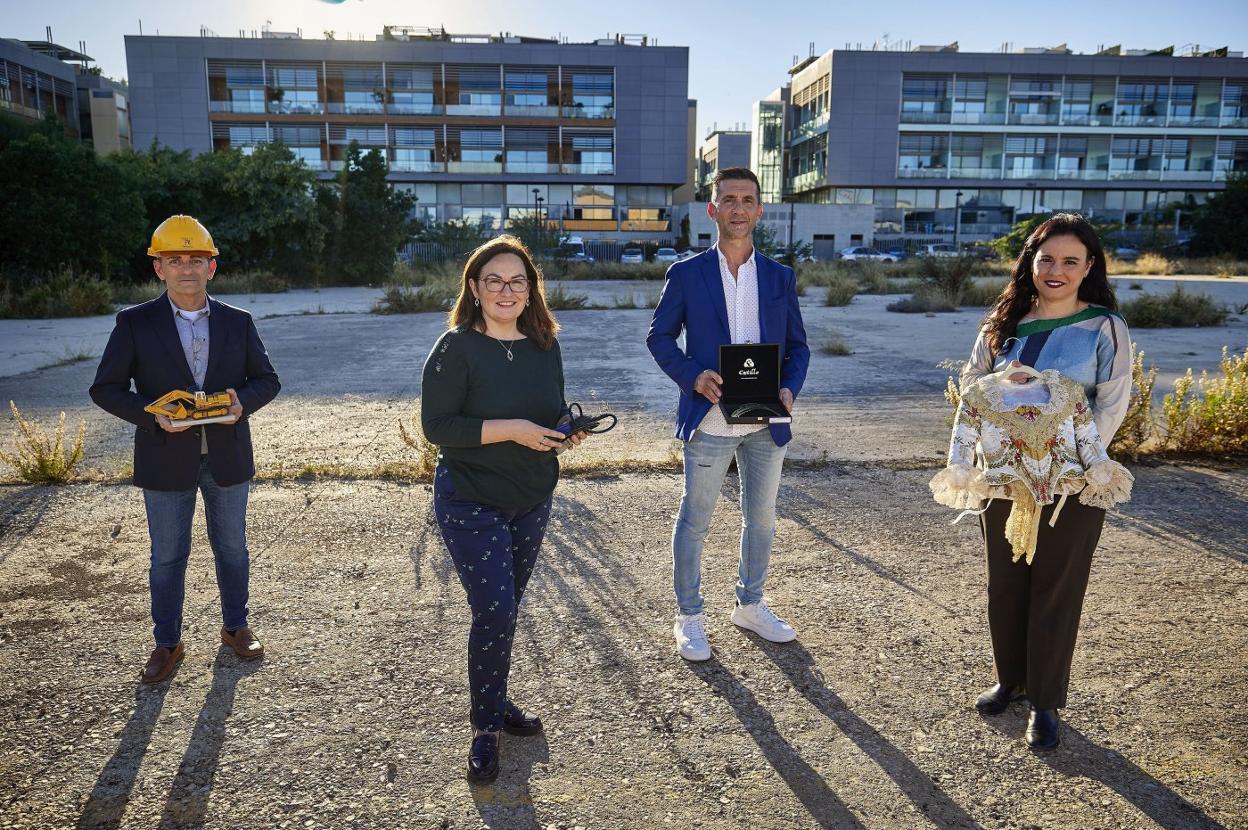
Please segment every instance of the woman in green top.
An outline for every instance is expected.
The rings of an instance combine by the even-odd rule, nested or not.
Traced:
[[[470,780],[489,781],[497,776],[499,730],[526,736],[541,731],[541,721],[508,702],[507,694],[510,654],[520,599],[531,574],[547,524],[559,471],[555,448],[579,444],[585,434],[568,437],[554,428],[566,412],[562,359],[556,335],[558,327],[545,302],[541,274],[524,244],[513,236],[500,236],[476,248],[465,265],[459,298],[449,317],[449,328],[434,345],[423,368],[422,426],[427,439],[440,448],[434,487],[434,508],[439,527],[465,590],[473,614],[467,649],[473,731],[467,771]]]

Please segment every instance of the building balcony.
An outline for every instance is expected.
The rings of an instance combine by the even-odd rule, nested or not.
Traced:
[[[1114,126],[1135,127],[1161,127],[1166,125],[1166,117],[1163,115],[1141,115],[1119,114],[1114,119]]]
[[[447,172],[465,174],[501,174],[503,167],[502,162],[478,161],[462,161],[455,160],[447,162]]]
[[[1005,168],[1004,172],[1004,178],[1009,179],[1054,179],[1057,172],[1055,168],[1048,168],[1016,169]]]
[[[439,161],[418,161],[406,160],[404,161],[395,161],[389,162],[389,169],[393,172],[419,172],[423,173],[430,172],[446,172],[446,166],[445,162]]]
[[[624,232],[667,232],[671,230],[671,225],[670,220],[665,219],[647,220],[633,220],[625,219],[620,222],[620,230]]]
[[[380,102],[327,102],[325,111],[331,114],[364,114],[375,115],[384,114],[385,110],[384,104]]]
[[[1224,127],[1241,128],[1248,128],[1248,117],[1239,117],[1223,116],[1220,120],[1220,126]]]
[[[449,116],[492,117],[497,117],[501,115],[501,105],[493,104],[478,105],[468,104],[454,104],[445,106],[445,114]]]
[[[270,101],[268,107],[269,113],[286,115],[295,114],[324,114],[325,108],[325,102],[315,101],[294,101],[290,102],[282,101]]]
[[[391,102],[386,105],[386,113],[400,115],[441,115],[445,114],[445,108],[442,104],[428,103],[407,103]]]
[[[790,144],[797,143],[821,134],[826,133],[829,122],[829,113],[825,112],[789,131],[788,140]]]
[[[557,163],[529,162],[512,162],[510,161],[505,163],[505,172],[509,173],[550,175],[559,174],[561,166]]]
[[[949,123],[963,125],[1003,125],[1007,122],[1005,113],[972,112],[956,112],[951,114]]]
[[[898,173],[898,178],[950,178],[950,171],[948,168],[940,167],[942,168],[899,168]]]
[[[936,112],[908,111],[902,110],[900,114],[900,123],[925,124],[945,124],[951,122],[951,113],[947,112]]]
[[[1210,128],[1219,126],[1219,118],[1215,116],[1210,117],[1194,116],[1172,116],[1169,119],[1168,126],[1173,127],[1191,127]]]
[[[505,105],[503,109],[503,114],[507,116],[537,118],[557,118],[560,114],[560,108],[556,106],[518,105]]]
[[[1067,113],[1060,117],[1062,126],[1079,126],[1108,127],[1113,126],[1113,117],[1106,115],[1096,115],[1085,113]]]
[[[618,227],[616,220],[588,219],[577,219],[569,218],[562,221],[564,231],[616,231]]]
[[[1080,181],[1105,181],[1108,177],[1108,170],[1080,169],[1057,169],[1055,178],[1059,180]]]
[[[995,179],[1000,179],[1002,175],[1002,170],[998,167],[953,167],[948,169],[947,174],[949,178]]]
[[[818,170],[811,170],[793,177],[788,180],[788,186],[786,189],[790,192],[798,192],[814,189],[826,183],[826,179],[824,171]]]
[[[1161,180],[1164,172],[1160,170],[1109,170],[1109,179],[1113,181],[1154,180]]]
[[[209,103],[209,111],[214,112],[260,114],[264,114],[267,110],[263,101],[229,101],[211,100]]]
[[[614,164],[605,162],[589,162],[591,163],[571,164],[564,164],[561,166],[563,174],[570,175],[614,175]]]
[[[561,109],[563,117],[571,119],[611,119],[615,117],[615,111],[613,106],[563,106]]]

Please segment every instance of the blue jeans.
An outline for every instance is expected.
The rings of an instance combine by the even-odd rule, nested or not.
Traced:
[[[494,731],[502,729],[518,606],[534,568],[551,512],[553,494],[534,507],[524,510],[510,511],[458,498],[447,469],[439,464],[434,476],[434,511],[442,535],[467,596],[473,619],[468,638],[468,680],[470,689],[472,725],[481,730]]]
[[[703,611],[703,598],[700,591],[700,568],[703,546],[718,497],[731,460],[735,454],[740,478],[742,525],[736,598],[740,605],[761,601],[775,530],[775,505],[786,447],[776,445],[767,428],[743,437],[714,436],[698,431],[684,445],[684,490],[673,534],[673,582],[680,614],[697,614]]]
[[[192,520],[195,512],[197,490],[203,494],[208,538],[213,551],[224,626],[231,630],[247,626],[248,611],[249,557],[245,536],[245,520],[250,481],[223,488],[216,484],[205,456],[201,459],[198,488],[182,491],[143,490],[151,545],[149,581],[155,642],[159,646],[174,647],[181,639],[186,567],[190,552]]]

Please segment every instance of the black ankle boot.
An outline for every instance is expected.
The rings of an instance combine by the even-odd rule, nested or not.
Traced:
[[[1010,702],[1026,697],[1025,689],[1020,686],[1008,686],[998,683],[987,690],[978,697],[975,702],[976,709],[983,715],[998,715],[1006,710]]]
[[[467,768],[468,780],[476,782],[491,782],[497,777],[499,769],[499,734],[495,732],[487,732],[475,736],[472,740]]]
[[[1026,743],[1032,750],[1047,751],[1055,749],[1061,743],[1058,736],[1059,720],[1056,709],[1037,709],[1033,705],[1030,709],[1026,737]]]
[[[523,711],[510,702],[507,702],[503,718],[503,731],[514,736],[531,736],[542,732],[542,724],[540,718]]]

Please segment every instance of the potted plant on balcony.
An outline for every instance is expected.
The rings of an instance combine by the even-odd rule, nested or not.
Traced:
[[[273,103],[275,110],[280,108],[280,105],[284,97],[284,89],[276,86],[266,87],[268,100]]]

